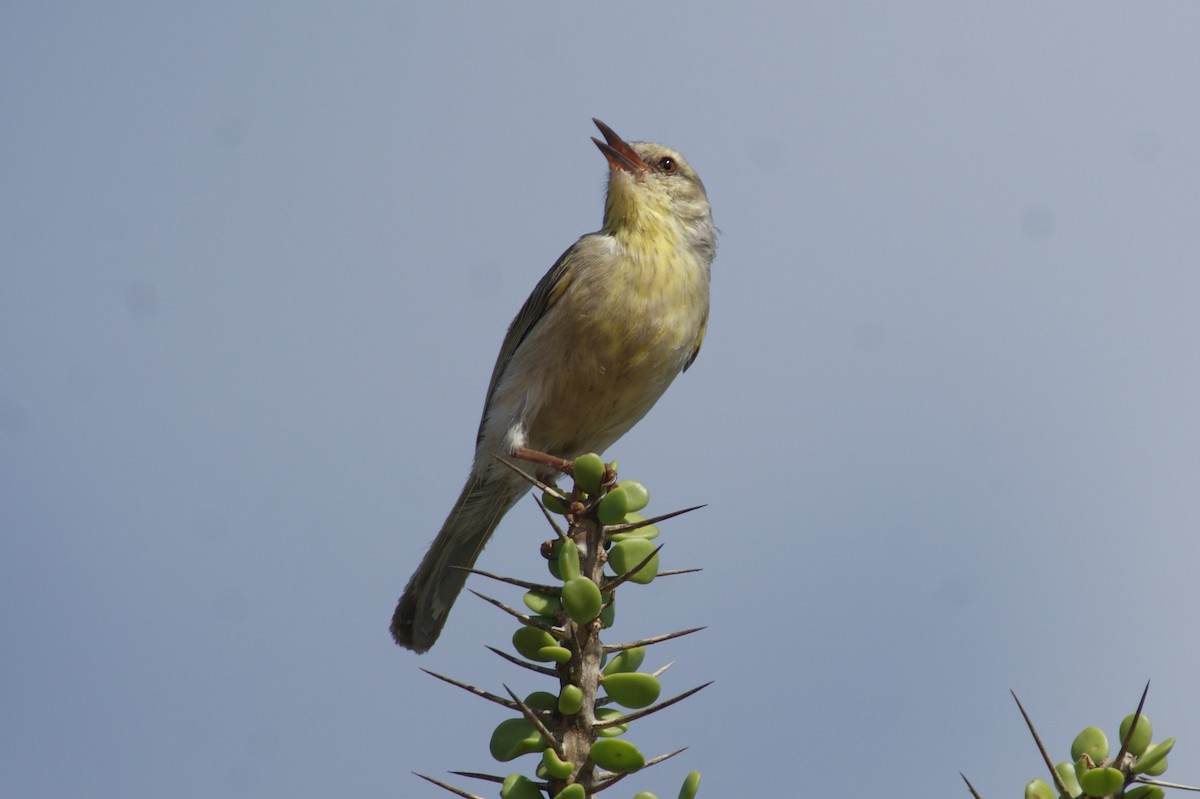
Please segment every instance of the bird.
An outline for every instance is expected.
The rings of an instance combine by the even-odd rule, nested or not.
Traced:
[[[577,239],[542,277],[509,326],[491,375],[476,440],[473,464],[464,488],[398,601],[390,629],[396,644],[422,654],[435,644],[471,567],[503,517],[530,489],[525,479],[497,459],[524,447],[567,458],[607,449],[644,416],[678,375],[692,366],[703,342],[708,324],[711,264],[716,254],[717,236],[706,191],[698,174],[677,151],[652,142],[625,141],[599,119],[592,119],[605,140],[591,138],[606,159],[609,170],[602,228]]]

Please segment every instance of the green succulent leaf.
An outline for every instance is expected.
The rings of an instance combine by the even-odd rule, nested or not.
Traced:
[[[555,694],[545,691],[534,691],[527,695],[523,700],[526,705],[532,709],[542,711],[551,711],[557,706],[558,698]]]
[[[533,782],[523,775],[515,773],[510,775],[503,781],[500,793],[501,799],[544,799],[542,792]]]
[[[610,535],[609,539],[614,542],[618,542],[632,538],[654,539],[658,537],[660,533],[659,528],[654,525],[646,525],[635,529]],[[645,521],[646,517],[638,513],[630,512],[625,515],[625,523],[633,523]]]
[[[1124,783],[1124,774],[1118,769],[1107,767],[1091,769],[1084,774],[1079,779],[1081,789],[1087,796],[1098,797],[1104,797],[1109,796],[1119,790]]]
[[[1108,757],[1110,752],[1108,740],[1103,730],[1095,726],[1089,726],[1080,732],[1073,741],[1071,749],[1072,760],[1077,760],[1085,753],[1089,755],[1094,763],[1099,763]]]
[[[624,773],[636,771],[642,768],[645,763],[645,759],[641,752],[632,744],[620,738],[605,738],[595,742],[590,749],[590,757],[597,765],[616,773]]]
[[[574,770],[573,763],[560,759],[554,749],[548,747],[543,752],[542,764],[549,775],[555,779],[564,780],[570,777]]]
[[[593,620],[600,613],[602,606],[601,590],[588,578],[580,575],[566,580],[562,590],[562,603],[569,617],[578,624],[585,624]]]
[[[1142,755],[1150,744],[1152,736],[1152,725],[1146,714],[1141,714],[1133,735],[1126,744],[1127,751],[1136,756]],[[1125,742],[1134,718],[1136,714],[1129,714],[1122,721],[1120,725],[1120,740]]]
[[[596,721],[610,721],[623,717],[623,712],[615,708],[607,707],[596,709],[595,714]],[[596,731],[600,737],[617,737],[624,734],[628,729],[628,724],[616,724]]]
[[[1053,787],[1043,779],[1039,778],[1035,778],[1026,784],[1024,791],[1024,795],[1025,799],[1057,799],[1057,794]]]
[[[624,575],[636,567],[645,559],[653,553],[656,547],[650,540],[638,538],[630,538],[615,544],[609,552],[609,563],[618,575]],[[630,575],[629,580],[634,583],[645,584],[651,582],[658,573],[659,563],[658,555],[654,554],[650,561],[635,574]]]
[[[580,576],[580,567],[578,547],[572,539],[568,538],[562,542],[558,548],[558,568],[565,582]]]
[[[522,626],[515,631],[512,637],[512,643],[517,652],[531,660],[544,661],[552,659],[540,654],[542,649],[559,645],[556,639],[547,632],[534,627]]]
[[[575,485],[586,494],[595,495],[602,485],[605,474],[605,465],[600,456],[594,453],[589,453],[576,458],[573,465],[573,473]]]
[[[557,707],[560,712],[565,715],[572,715],[576,713],[581,709],[583,701],[583,691],[578,685],[568,684],[562,688],[557,703]]]
[[[544,491],[541,498],[541,503],[546,509],[552,513],[565,516],[568,511],[566,503],[554,495]]]
[[[623,707],[634,709],[646,707],[656,702],[661,692],[661,684],[657,678],[649,674],[636,672],[630,673],[619,672],[603,676],[602,684],[608,697]]]
[[[602,629],[609,629],[615,622],[615,601],[610,601],[602,608],[600,615],[601,625]]]
[[[1175,738],[1171,737],[1157,744],[1151,744],[1147,749],[1133,764],[1133,772],[1145,774],[1149,776],[1158,776],[1166,771],[1166,757],[1174,746]]]
[[[629,509],[629,502],[625,488],[619,485],[609,491],[601,500],[597,510],[599,521],[606,525],[622,523]]]
[[[503,720],[493,731],[489,744],[489,751],[497,761],[506,762],[524,754],[541,751],[545,746],[545,741],[529,721],[522,717]]]
[[[627,500],[627,512],[635,512],[640,511],[646,507],[649,501],[649,492],[645,485],[639,482],[632,480],[622,480],[616,486],[624,490]]]
[[[700,782],[701,776],[699,771],[693,770],[686,777],[679,793],[679,799],[694,799],[697,794]]]
[[[1082,791],[1080,787],[1076,773],[1074,764],[1070,762],[1063,762],[1056,765],[1055,769],[1064,785],[1067,790],[1067,795],[1073,799],[1081,795]]]
[[[564,647],[555,645],[553,646],[545,646],[538,650],[537,657],[532,659],[545,662],[546,661],[552,661],[560,664],[564,664],[570,661],[572,654],[570,650]]]
[[[530,590],[523,595],[524,604],[534,613],[540,616],[552,617],[563,607],[560,598],[554,595]]]
[[[645,647],[634,647],[622,651],[615,655],[603,670],[604,675],[629,672],[635,672],[643,663],[646,652]]]
[[[555,799],[586,799],[586,792],[583,785],[576,783],[567,786],[561,791],[555,795]]]

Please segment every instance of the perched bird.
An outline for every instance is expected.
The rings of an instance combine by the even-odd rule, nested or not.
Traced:
[[[593,120],[606,140],[592,139],[606,158],[610,169],[602,229],[576,240],[541,279],[509,327],[492,374],[478,432],[473,465],[464,489],[400,598],[390,627],[398,645],[423,653],[435,643],[468,574],[458,567],[471,567],[501,519],[529,489],[528,483],[493,457],[525,447],[568,458],[592,451],[601,453],[647,413],[678,374],[693,364],[704,338],[709,308],[710,265],[715,255],[716,235],[706,191],[698,175],[677,152],[655,143],[625,141],[600,120]]]

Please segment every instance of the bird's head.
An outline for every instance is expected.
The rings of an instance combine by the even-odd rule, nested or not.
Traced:
[[[675,247],[683,244],[711,251],[715,250],[716,234],[704,185],[696,172],[679,153],[665,146],[648,142],[626,142],[600,120],[593,119],[606,141],[592,138],[609,163],[610,173],[604,220],[604,232],[621,237],[647,238],[660,246]]]

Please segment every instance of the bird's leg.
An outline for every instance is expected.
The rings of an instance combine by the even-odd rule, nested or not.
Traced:
[[[573,476],[573,462],[550,454],[523,447],[518,447],[512,453],[514,457],[544,466],[549,467],[557,472],[563,473],[569,476]]]
[[[512,453],[514,457],[544,466],[570,477],[574,477],[574,462],[551,454],[524,447],[518,447]],[[605,469],[605,475],[601,484],[606,487],[614,485],[616,481],[616,472],[611,466],[606,464]]]

